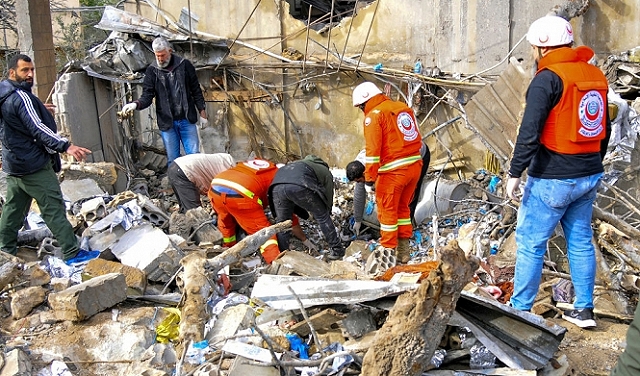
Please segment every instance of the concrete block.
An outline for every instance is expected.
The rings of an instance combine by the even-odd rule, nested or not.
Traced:
[[[116,243],[111,246],[110,251],[122,264],[137,268],[143,271],[149,280],[159,282],[168,282],[178,269],[180,267],[179,262],[184,256],[181,250],[177,249],[171,244],[170,239],[163,231],[154,227],[150,224],[146,224],[132,228],[123,235]]]
[[[145,273],[140,269],[122,264],[117,262],[109,261],[98,258],[89,261],[84,269],[84,273],[92,277],[95,277],[111,273],[120,273],[124,275],[125,279],[130,295],[143,295],[145,291],[147,280]]]
[[[64,198],[72,203],[78,200],[95,196],[102,196],[106,194],[99,186],[97,182],[92,179],[82,179],[80,180],[64,180],[61,184],[61,188]]]
[[[330,272],[330,266],[325,262],[317,259],[307,253],[295,251],[285,251],[280,255],[278,259],[274,260],[272,264],[272,268],[278,268],[278,274],[283,275],[289,275],[312,276],[316,277],[329,274]]]
[[[33,286],[17,291],[12,294],[11,306],[12,316],[15,320],[26,317],[31,311],[35,307],[43,303],[45,299],[45,289],[40,286]]]
[[[364,335],[377,329],[376,324],[370,309],[362,307],[364,308],[357,308],[351,311],[342,322],[342,326],[349,335],[357,339],[363,337]]]
[[[69,278],[51,278],[50,285],[54,292],[59,292],[64,290],[68,288],[72,285],[73,281]]]
[[[4,365],[0,371],[0,376],[14,376],[31,375],[32,368],[33,368],[30,360],[27,354],[23,350],[16,348],[8,353],[5,357]]]
[[[375,274],[382,273],[388,269],[396,265],[395,250],[380,246],[374,250],[374,251],[368,258],[365,267],[365,271],[369,274]]]
[[[49,295],[49,304],[54,311],[57,318],[61,320],[81,321],[90,317],[125,300],[127,287],[124,275],[119,273],[111,273],[102,276],[96,277],[80,284],[71,287],[59,293],[53,293]]]
[[[240,304],[223,310],[219,315],[213,327],[207,335],[206,338],[212,347],[221,348],[224,344],[223,340],[236,334],[237,331],[247,328],[251,325],[254,315],[255,315],[253,310],[248,304]]]

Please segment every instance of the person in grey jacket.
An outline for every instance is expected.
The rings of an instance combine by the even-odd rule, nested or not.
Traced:
[[[291,219],[294,213],[304,219],[309,218],[309,212],[318,223],[331,249],[326,258],[332,260],[342,258],[345,254],[345,249],[338,236],[330,215],[333,204],[334,186],[333,177],[326,162],[314,155],[308,155],[304,159],[287,164],[278,170],[269,188],[269,200],[270,208],[278,223]],[[289,246],[289,233],[279,237],[280,248],[286,250]]]
[[[17,251],[17,236],[31,205],[32,200],[36,200],[42,217],[61,247],[64,260],[67,261],[78,256],[80,249],[72,227],[66,217],[65,206],[56,172],[60,170],[60,159],[58,153],[66,152],[79,161],[83,161],[90,150],[72,144],[66,139],[57,134],[57,126],[53,117],[54,105],[44,104],[31,92],[35,69],[30,56],[16,54],[8,62],[9,73],[8,79],[0,82],[0,136],[2,143],[2,169],[7,175],[7,193],[0,220],[0,250],[15,255]]]
[[[157,122],[167,154],[168,166],[181,155],[180,148],[181,142],[186,154],[198,153],[200,145],[196,124],[199,115],[199,124],[203,127],[208,123],[204,99],[194,67],[190,61],[175,55],[168,41],[162,37],[158,37],[151,44],[157,60],[146,69],[143,84],[143,94],[139,99],[125,105],[122,110],[125,113],[144,109],[150,106],[155,98]]]

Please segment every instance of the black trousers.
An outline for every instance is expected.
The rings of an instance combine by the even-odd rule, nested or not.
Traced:
[[[339,252],[343,252],[344,248],[338,236],[334,225],[331,219],[331,209],[326,207],[322,199],[316,193],[311,190],[296,184],[277,184],[272,191],[272,198],[276,212],[275,216],[278,223],[292,218],[296,205],[310,213],[318,223],[327,241],[332,249]],[[284,236],[279,237],[280,245],[281,249],[289,249],[290,232],[286,232]]]

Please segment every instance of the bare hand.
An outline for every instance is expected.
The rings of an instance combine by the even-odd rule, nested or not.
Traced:
[[[55,116],[56,106],[52,103],[44,103],[45,108],[53,115]]]
[[[66,153],[71,155],[78,161],[83,161],[86,159],[86,155],[92,153],[90,150],[83,147],[76,146],[74,145],[70,145],[66,151]]]
[[[519,201],[519,197],[517,197],[517,195],[520,191],[519,185],[520,186],[521,179],[519,178],[510,177],[507,182],[507,194],[509,198],[515,201]]]

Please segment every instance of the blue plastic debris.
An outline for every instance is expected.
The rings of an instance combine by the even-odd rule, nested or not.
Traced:
[[[495,193],[497,188],[497,184],[502,180],[497,176],[492,176],[490,180],[490,182],[488,186],[488,189],[490,193]]]
[[[291,334],[286,334],[286,337],[290,343],[291,349],[298,352],[300,359],[309,359],[308,351],[309,347],[297,334],[293,333]]]
[[[375,65],[373,69],[376,72],[381,72],[383,71],[383,67],[382,63],[379,63]]]

